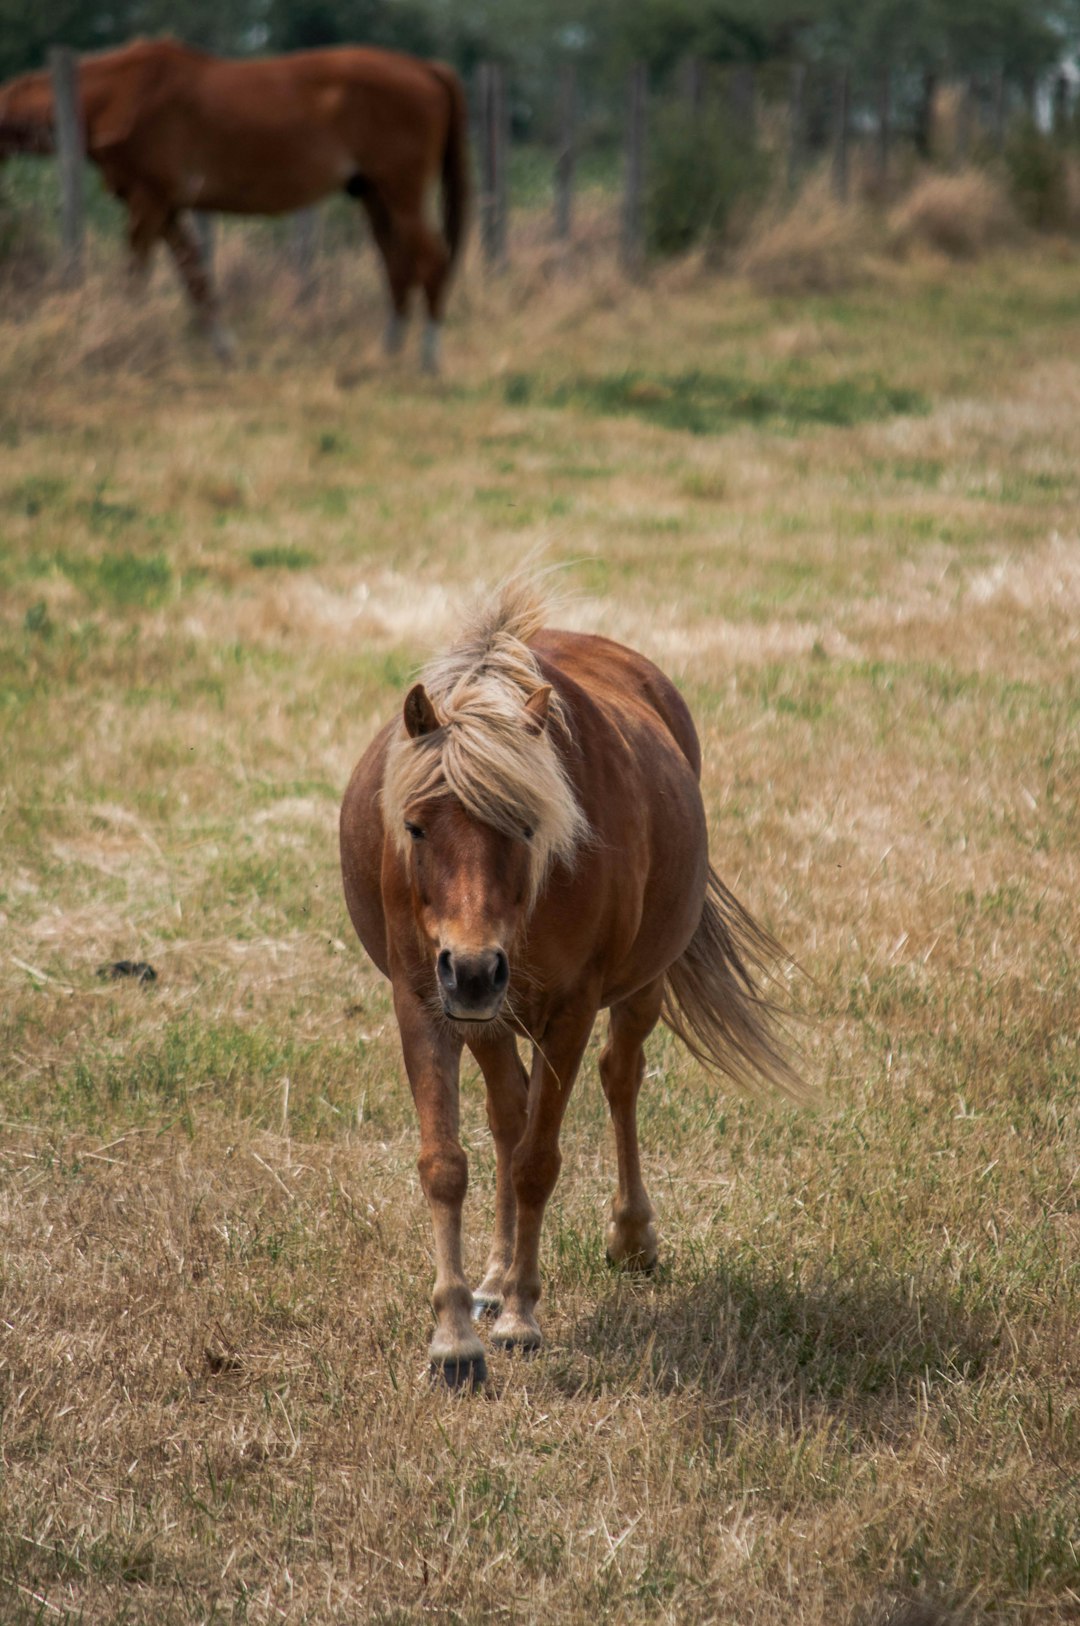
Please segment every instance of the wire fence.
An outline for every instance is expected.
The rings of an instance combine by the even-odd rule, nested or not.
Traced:
[[[523,206],[551,208],[551,236],[566,244],[574,237],[577,193],[590,174],[604,173],[618,195],[618,257],[629,277],[640,277],[647,261],[651,150],[655,125],[676,110],[696,133],[704,157],[707,144],[767,149],[792,192],[811,165],[827,163],[837,199],[850,198],[856,173],[884,196],[911,155],[959,166],[975,157],[1002,153],[1011,119],[1032,112],[1035,88],[1012,85],[1004,74],[958,77],[944,84],[931,73],[907,71],[890,64],[856,77],[847,66],[802,63],[721,66],[690,58],[660,85],[650,85],[646,66],[634,63],[626,77],[621,111],[585,104],[575,62],[563,59],[551,76],[550,105],[520,104],[505,65],[482,62],[469,87],[478,231],[483,261],[493,276],[505,270],[512,259],[511,211]],[[55,99],[61,277],[71,285],[84,275],[87,219],[83,125],[79,104],[77,54],[58,46],[48,54]],[[325,240],[321,207],[293,215],[286,232],[287,256],[305,300],[315,288],[320,243]],[[1063,135],[1076,123],[1075,90],[1062,79],[1051,87],[1052,128]],[[214,220],[204,215],[197,220],[204,259],[213,261]],[[532,183],[516,189],[515,178],[528,172]]]

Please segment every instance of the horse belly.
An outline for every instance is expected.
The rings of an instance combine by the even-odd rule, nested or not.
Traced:
[[[641,929],[630,953],[618,967],[610,984],[605,990],[602,1004],[607,1006],[626,998],[664,974],[685,952],[697,928],[705,895],[706,865],[702,870],[701,883],[690,886],[668,908],[654,916],[643,916]]]
[[[185,205],[217,212],[256,215],[276,215],[310,206],[330,194],[344,189],[353,169],[346,154],[325,143],[317,148],[289,147],[275,140],[260,150],[251,140],[238,144],[233,152],[223,149],[187,166]]]

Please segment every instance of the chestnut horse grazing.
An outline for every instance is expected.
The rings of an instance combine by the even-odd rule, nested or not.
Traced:
[[[387,272],[392,308],[386,346],[400,348],[411,291],[422,287],[428,311],[422,351],[424,368],[437,371],[439,338],[450,274],[463,242],[468,200],[467,112],[462,84],[451,68],[383,50],[347,47],[300,52],[284,57],[230,61],[167,40],[134,42],[124,48],[82,58],[79,79],[87,155],[101,170],[106,186],[127,206],[132,260],[142,270],[159,238],[170,248],[195,309],[221,354],[230,348],[211,281],[184,210],[270,216],[303,208],[342,190],[363,204]],[[0,158],[16,152],[53,150],[54,110],[50,76],[35,71],[0,85]],[[443,192],[443,236],[428,226],[424,211],[427,194],[441,177]]]
[[[540,1225],[560,1167],[559,1129],[598,1010],[610,1008],[610,1031],[598,1064],[614,1127],[619,1179],[606,1239],[610,1261],[637,1270],[651,1269],[658,1253],[653,1211],[641,1177],[635,1107],[644,1072],[643,1043],[661,1016],[700,1059],[744,1083],[759,1074],[797,1099],[806,1092],[755,978],[785,956],[710,869],[697,737],[688,709],[672,683],[643,656],[601,637],[547,629],[536,590],[520,580],[504,586],[450,652],[427,667],[404,701],[403,715],[383,727],[354,771],[341,809],[341,857],[346,901],[355,929],[372,960],[391,981],[405,1063],[421,1127],[419,1173],[433,1220],[436,1266],[431,1367],[453,1385],[484,1381],[484,1349],[472,1322],[482,1310],[497,1314],[491,1336],[502,1346],[537,1347]],[[472,1293],[463,1270],[460,1223],[468,1169],[459,1137],[458,1074],[463,1045],[482,1069],[496,1154],[495,1231],[483,1279]],[[532,1043],[531,1070],[518,1058],[517,1036]]]

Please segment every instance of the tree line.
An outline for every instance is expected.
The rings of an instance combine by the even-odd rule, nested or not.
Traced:
[[[170,33],[221,54],[243,55],[349,42],[371,43],[447,60],[468,76],[482,60],[502,63],[514,85],[519,120],[545,101],[556,61],[573,59],[584,92],[596,98],[616,95],[632,62],[644,62],[652,82],[660,82],[688,57],[719,65],[797,62],[848,69],[854,79],[880,71],[883,62],[910,75],[1003,75],[1019,89],[1027,89],[1066,52],[1080,45],[1080,0],[767,0],[528,0],[0,0],[0,79],[43,64],[48,46],[60,43],[85,51],[108,48],[136,36]]]

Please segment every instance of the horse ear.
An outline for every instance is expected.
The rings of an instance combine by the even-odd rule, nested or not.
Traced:
[[[435,731],[440,725],[430,699],[422,683],[416,683],[406,696],[403,711],[405,727],[410,737],[417,738]]]
[[[526,715],[527,726],[536,734],[542,733],[548,722],[552,689],[551,685],[543,685],[534,692],[525,703],[524,708]]]

